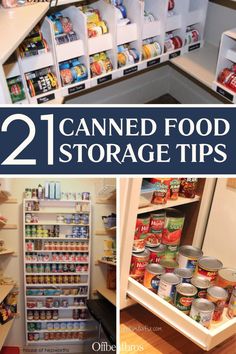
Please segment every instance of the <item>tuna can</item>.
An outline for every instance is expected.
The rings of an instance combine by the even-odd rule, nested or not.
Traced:
[[[236,269],[230,268],[224,268],[220,270],[219,270],[217,279],[216,280],[216,285],[225,289],[228,291],[228,296],[227,303],[228,303],[234,287],[236,287]]]
[[[183,283],[182,284],[178,284],[176,288],[176,291],[174,303],[177,309],[178,309],[182,312],[188,315],[190,312],[191,306],[193,301],[196,296],[197,292],[197,288],[191,284]]]
[[[166,216],[164,228],[163,232],[162,243],[168,245],[179,245],[181,237],[185,218],[183,213],[176,209],[172,208],[168,208],[167,210],[166,208]]]
[[[184,283],[191,283],[191,279],[193,275],[193,271],[191,269],[181,268],[177,268],[174,270],[174,274],[178,275],[181,279],[181,282]]]
[[[206,299],[195,299],[193,300],[191,309],[190,313],[190,317],[195,321],[199,323],[206,328],[209,328],[211,323],[215,307],[213,303]]]
[[[164,268],[158,264],[150,264],[146,267],[145,271],[143,285],[150,290],[156,293],[158,289],[160,281],[160,278],[165,272]]]
[[[181,269],[182,268],[189,268],[193,270],[194,271],[196,267],[198,259],[202,257],[203,255],[203,251],[202,253],[201,249],[191,246],[183,246],[179,248],[178,262]]]
[[[176,286],[181,282],[181,280],[177,275],[170,273],[166,273],[168,274],[164,274],[161,276],[158,290],[158,294],[161,298],[170,303],[173,303],[174,301],[175,294],[176,290]]]
[[[193,276],[191,280],[191,284],[195,286],[196,287],[198,291],[197,298],[206,298],[207,294],[207,290],[210,286],[210,280],[205,277],[201,276]]]
[[[155,248],[148,248],[149,252],[150,252],[149,259],[149,263],[160,263],[161,259],[165,256],[166,246],[162,244]]]
[[[231,295],[230,301],[229,302],[227,314],[229,318],[231,318],[236,317],[236,288],[235,286]]]
[[[204,276],[210,280],[212,286],[213,284],[214,286],[218,273],[218,272],[223,266],[222,262],[215,258],[211,257],[201,257],[198,261],[195,274],[198,275]]]
[[[139,276],[143,277],[144,275],[145,269],[148,264],[149,258],[149,252],[150,251],[146,250],[145,251],[139,254],[132,254],[131,265],[130,274],[132,275]]]
[[[176,268],[178,268],[178,263],[174,260],[170,259],[166,259],[165,257],[160,261],[160,265],[164,268],[166,273],[173,273]]]
[[[214,322],[220,322],[222,318],[222,316],[226,302],[228,298],[228,292],[224,289],[221,287],[216,286],[212,286],[208,288],[207,293],[207,299],[213,303],[214,303],[215,307],[214,313],[212,318]]]

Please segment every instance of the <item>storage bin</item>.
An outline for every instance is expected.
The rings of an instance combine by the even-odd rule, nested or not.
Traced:
[[[141,190],[139,202],[139,208],[145,207],[150,205],[151,203],[154,190],[153,184],[150,183],[144,180],[143,179]]]

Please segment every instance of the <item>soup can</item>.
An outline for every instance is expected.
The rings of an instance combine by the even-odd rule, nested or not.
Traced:
[[[185,217],[183,213],[176,209],[172,208],[168,208],[167,210],[166,208],[166,215],[164,228],[163,232],[162,243],[168,245],[179,245],[182,233]]]
[[[212,286],[208,288],[207,293],[207,299],[213,303],[214,303],[215,307],[213,316],[212,320],[215,322],[220,322],[222,318],[222,316],[226,302],[228,298],[228,292],[224,288],[216,286]]]
[[[148,264],[145,270],[143,285],[150,290],[156,293],[158,289],[160,281],[160,278],[165,272],[164,268],[158,264]]]
[[[229,302],[227,314],[229,318],[231,318],[236,317],[236,288],[235,286],[231,295],[230,301]]]
[[[176,290],[174,304],[178,310],[179,309],[182,312],[188,315],[190,312],[191,306],[193,301],[196,296],[197,292],[197,288],[191,284],[183,283],[177,285]]]
[[[222,270],[223,265],[221,261],[215,258],[211,257],[204,256],[204,257],[199,258],[196,269],[195,273],[197,274],[195,275],[200,275],[205,277],[209,279],[211,283],[211,285],[214,285],[218,274],[218,272],[221,268]]]
[[[194,299],[192,303],[192,306],[190,312],[190,317],[194,320],[199,323],[206,328],[209,328],[211,323],[215,307],[215,305],[211,302],[209,300],[200,298],[201,299]]]
[[[148,248],[149,252],[149,263],[160,263],[160,262],[163,257],[165,257],[166,246],[162,244],[155,248]]]
[[[193,271],[191,269],[181,268],[177,268],[174,270],[174,274],[178,275],[181,279],[181,282],[184,283],[191,283],[191,279],[193,275]]]
[[[132,275],[139,276],[143,277],[144,275],[145,269],[148,264],[149,258],[149,252],[150,251],[146,250],[145,251],[139,254],[132,254],[131,265],[130,274]]]
[[[181,279],[176,275],[172,273],[166,273],[168,274],[164,274],[161,276],[158,290],[158,294],[161,298],[170,303],[173,303],[174,301],[175,294],[176,290],[176,286],[181,282]]]
[[[205,277],[201,276],[193,276],[191,280],[191,284],[195,286],[196,287],[198,291],[197,296],[197,298],[206,298],[207,294],[207,290],[210,286],[210,280]]]
[[[236,269],[230,268],[221,268],[223,269],[219,270],[218,275],[216,281],[216,285],[225,289],[228,291],[228,295],[227,304],[229,301],[234,287],[236,287]]]
[[[202,257],[203,255],[203,253],[201,249],[188,245],[186,246],[182,246],[179,248],[178,261],[180,268],[189,268],[193,270],[194,271],[196,267],[198,259]]]
[[[165,270],[166,273],[173,273],[176,268],[178,268],[178,263],[174,260],[170,259],[166,259],[165,257],[161,259],[160,264]]]

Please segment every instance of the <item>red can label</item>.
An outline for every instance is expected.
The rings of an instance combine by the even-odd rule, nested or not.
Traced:
[[[144,276],[145,269],[148,264],[149,255],[148,255],[144,257],[143,256],[141,257],[133,255],[132,257],[131,264],[130,274],[138,276]]]
[[[200,275],[201,275],[209,279],[211,283],[211,285],[214,284],[218,273],[218,271],[211,271],[201,268],[198,264],[197,269],[197,274]]]
[[[136,224],[135,235],[135,239],[145,238],[149,230],[150,218],[151,217],[146,217],[148,218],[141,218],[137,219]]]

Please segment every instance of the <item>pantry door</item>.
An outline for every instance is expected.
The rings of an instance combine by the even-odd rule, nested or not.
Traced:
[[[222,261],[225,267],[236,267],[236,259],[235,255],[236,245],[236,212],[235,214],[236,206],[236,188],[228,186],[229,179],[218,179],[217,182],[212,205],[207,226],[203,247],[203,254],[216,257]]]

